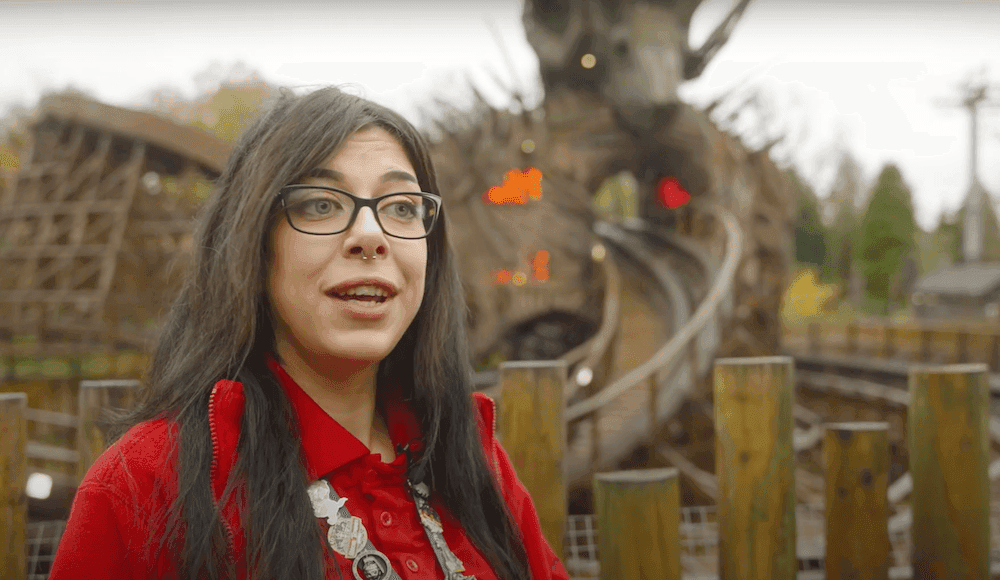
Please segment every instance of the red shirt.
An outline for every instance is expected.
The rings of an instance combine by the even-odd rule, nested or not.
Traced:
[[[142,549],[147,538],[164,535],[163,517],[156,517],[176,495],[176,451],[169,448],[176,439],[177,425],[164,418],[137,424],[100,456],[79,485],[50,575],[50,580],[133,579],[168,576],[174,570],[166,553],[154,560]],[[400,453],[392,463],[385,463],[320,408],[276,363],[271,365],[299,418],[307,475],[311,482],[323,476],[344,499],[349,512],[360,519],[374,547],[390,558],[391,565],[403,580],[444,577],[408,491],[405,479],[405,455]],[[568,580],[568,574],[541,533],[538,517],[529,494],[517,478],[508,456],[495,437],[495,404],[478,392],[475,397],[483,449],[525,543],[533,580]],[[235,461],[244,401],[241,383],[223,380],[214,385],[209,402],[209,420],[213,444],[212,481],[214,499],[218,502]],[[465,564],[465,574],[484,580],[496,579],[489,565],[439,499],[432,494],[431,504],[441,517],[444,537],[450,549]],[[419,422],[396,388],[380,389],[379,401],[394,445],[410,443],[413,449],[420,438]],[[231,538],[230,552],[238,563],[245,559],[246,539],[239,511],[242,495],[236,492],[222,508],[222,517]],[[337,556],[343,578],[353,578],[349,559]],[[338,577],[331,565],[326,576],[330,579]],[[325,519],[319,520],[324,533],[329,527]],[[240,578],[247,577],[245,569],[238,570]]]

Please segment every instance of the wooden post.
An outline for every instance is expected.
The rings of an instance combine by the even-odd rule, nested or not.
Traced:
[[[967,331],[959,329],[957,333],[956,363],[965,363],[969,362],[968,357],[968,341],[969,335]]]
[[[719,539],[719,580],[765,579],[795,580],[797,569],[794,473],[795,463],[792,440],[793,374],[794,363],[791,357],[717,359],[714,370],[716,465],[719,489],[717,508]]]
[[[930,361],[930,347],[932,332],[930,329],[924,328],[920,332],[921,340],[920,361],[925,363]]]
[[[996,372],[1000,372],[1000,335],[995,332],[991,334],[990,347],[989,364],[991,371]]]
[[[0,431],[0,580],[25,580],[27,571],[26,566],[25,537],[26,531],[27,509],[26,485],[27,469],[25,450],[27,439],[26,421],[27,397],[26,393],[1,393],[0,398],[0,423],[3,427]]]
[[[79,416],[77,440],[78,459],[77,470],[77,478],[82,479],[96,459],[103,453],[107,446],[106,434],[103,427],[105,410],[126,408],[131,404],[136,388],[140,385],[138,380],[82,380],[78,392],[78,408]]]
[[[940,580],[956,578],[971,580],[988,580],[990,576],[990,484],[987,469],[990,457],[987,423],[989,398],[987,367],[981,364],[910,368],[909,385],[912,401],[909,411],[909,451],[913,488],[911,494],[912,515],[913,580]]]
[[[856,354],[858,350],[858,325],[853,321],[848,323],[846,332],[847,352],[849,354]]]
[[[556,554],[562,557],[567,511],[565,452],[566,430],[564,418],[565,404],[564,397],[567,366],[564,360],[549,361],[510,361],[499,364],[501,391],[498,422],[498,430],[503,446],[509,454],[516,473],[534,500],[543,533]]]
[[[883,350],[885,358],[890,359],[895,356],[896,348],[895,344],[896,336],[896,328],[890,321],[884,328],[884,346]]]
[[[818,322],[811,322],[808,324],[809,346],[809,350],[811,354],[819,354],[821,349],[821,330]]]
[[[673,468],[597,473],[593,479],[593,494],[598,533],[598,544],[601,578],[605,580],[642,580],[646,579],[681,580],[680,539],[679,535],[680,501],[678,470]]]
[[[687,355],[690,372],[691,389],[689,392],[693,394],[698,392],[699,382],[700,376],[698,342],[701,335],[697,334],[692,337],[687,346]]]
[[[859,580],[888,580],[890,546],[887,521],[888,449],[888,423],[857,423],[827,423],[823,448],[827,472],[825,513],[826,523],[826,548],[825,561],[826,577],[831,579],[852,578]]]
[[[658,410],[657,402],[658,400],[658,390],[657,386],[656,373],[652,373],[648,379],[648,387],[650,399],[649,408],[649,430],[647,438],[647,442],[651,447],[655,445],[657,434]]]

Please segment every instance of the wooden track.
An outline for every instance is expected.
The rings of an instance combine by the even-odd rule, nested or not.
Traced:
[[[827,358],[817,355],[807,355],[797,359],[796,381],[799,386],[868,401],[883,401],[894,406],[906,408],[910,403],[910,394],[906,389],[909,363],[901,361],[886,361],[854,359],[855,366],[851,371],[852,359],[840,356]],[[910,525],[912,518],[908,507],[900,504],[904,502],[912,489],[912,479],[908,472],[890,483],[887,492],[890,505],[896,508],[896,513],[889,521],[889,531],[893,532]],[[991,440],[995,446],[1000,446],[1000,405],[992,404],[988,426]],[[878,382],[848,376],[874,371],[891,378]],[[1000,457],[991,462],[988,470],[990,481],[1000,481]],[[993,374],[989,378],[991,394],[995,398],[999,391],[993,387],[1000,382],[1000,375]],[[824,372],[815,369],[819,368],[828,369]]]

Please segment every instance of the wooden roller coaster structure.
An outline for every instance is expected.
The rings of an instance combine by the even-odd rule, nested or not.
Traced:
[[[183,258],[190,249],[191,222],[196,206],[192,192],[217,177],[228,156],[228,147],[210,135],[151,114],[105,105],[80,96],[58,95],[42,100],[32,128],[31,148],[0,199],[0,356],[77,356],[99,351],[146,350],[157,322],[177,291]]]

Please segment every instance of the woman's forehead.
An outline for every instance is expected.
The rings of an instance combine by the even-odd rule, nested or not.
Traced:
[[[359,130],[346,139],[320,167],[312,168],[307,175],[342,182],[348,181],[353,175],[361,173],[377,175],[381,181],[407,181],[419,183],[413,163],[406,149],[395,135],[378,126],[369,126]]]

